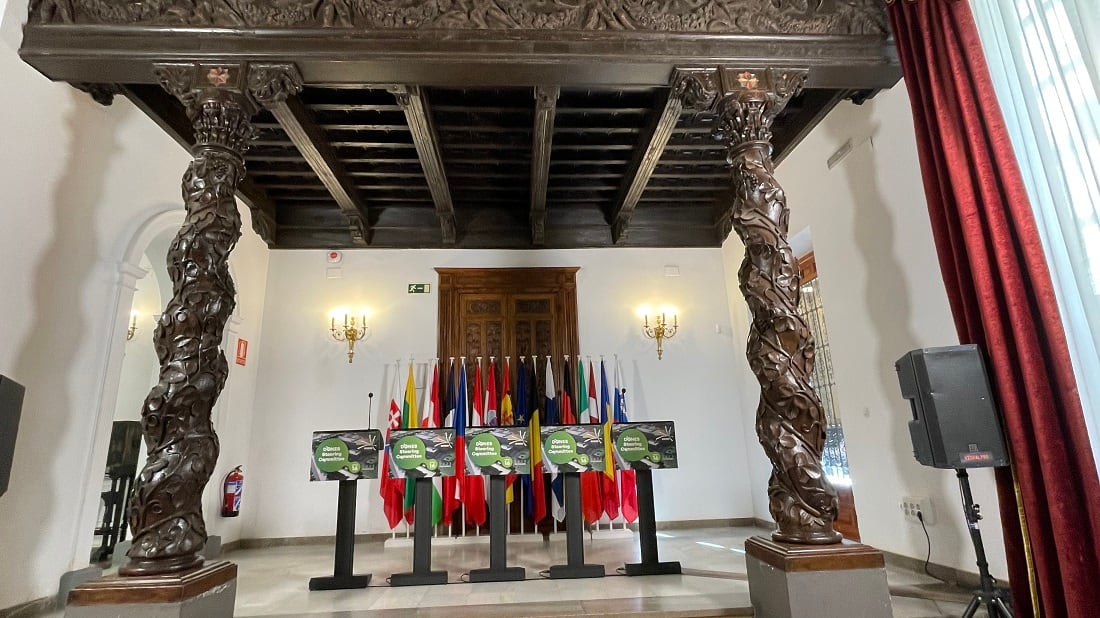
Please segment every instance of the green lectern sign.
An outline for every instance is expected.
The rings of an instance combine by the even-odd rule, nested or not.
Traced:
[[[445,476],[453,476],[455,472],[455,432],[453,428],[434,428],[426,429],[392,430],[389,435],[389,465],[388,474],[390,478],[415,478]]]
[[[530,474],[530,451],[527,427],[517,426],[500,426],[498,427],[479,427],[467,429],[465,466],[468,474],[493,475]]]
[[[678,467],[674,423],[670,421],[653,421],[649,422],[623,423],[612,425],[612,435],[616,464],[621,469],[648,470],[674,468]]]
[[[312,444],[311,481],[335,481],[379,478],[379,453],[384,444],[380,430],[321,431],[313,433]]]
[[[550,425],[540,427],[542,442],[542,458],[544,466],[552,473],[565,472],[604,471],[606,462],[605,458],[602,426],[597,424],[581,424],[579,425]]]

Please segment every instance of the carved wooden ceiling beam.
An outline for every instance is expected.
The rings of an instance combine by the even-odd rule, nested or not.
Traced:
[[[707,107],[714,96],[713,69],[676,69],[673,73],[669,89],[665,95],[660,114],[653,116],[636,149],[636,153],[621,185],[618,197],[609,217],[613,244],[619,244],[626,240],[631,219],[642,195],[661,157],[684,108]],[[709,87],[709,99],[702,100],[699,87]]]
[[[354,182],[348,175],[324,131],[315,121],[308,110],[297,96],[303,86],[301,77],[296,68],[287,78],[293,81],[284,91],[287,95],[258,100],[260,104],[270,111],[310,167],[328,191],[347,219],[349,232],[354,246],[365,246],[369,245],[370,221],[367,206],[359,196]],[[267,65],[257,63],[252,65],[253,75],[261,74]]]
[[[454,245],[457,238],[455,213],[450,191],[442,160],[442,156],[437,134],[434,127],[427,98],[422,87],[415,85],[395,85],[388,88],[404,112],[420,162],[432,196],[441,229],[443,244]]]
[[[532,143],[530,220],[532,244],[539,246],[543,245],[545,240],[546,202],[556,104],[561,89],[557,86],[537,86],[534,93],[536,102],[533,137]]]

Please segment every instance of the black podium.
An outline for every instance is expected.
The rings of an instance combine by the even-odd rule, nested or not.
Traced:
[[[681,566],[679,562],[660,562],[658,557],[652,476],[652,470],[635,470],[639,514],[638,512],[638,530],[641,553],[641,563],[625,564],[625,574],[629,576],[650,575],[681,574]]]
[[[679,467],[676,449],[675,425],[673,421],[647,421],[615,424],[612,428],[612,435],[618,467],[634,471],[636,493],[638,505],[638,531],[642,562],[625,565],[625,574],[629,576],[648,575],[681,574],[682,570],[679,562],[661,562],[658,557],[652,471]]]
[[[313,577],[309,581],[309,590],[320,590],[356,589],[368,587],[372,574],[353,575],[354,549],[354,526],[356,507],[357,480],[344,480],[339,482],[339,488],[334,571],[332,576]]]
[[[490,489],[490,568],[474,569],[469,572],[469,579],[470,583],[505,581],[523,581],[526,577],[526,570],[522,567],[507,567],[507,546],[508,518],[506,503],[506,476],[491,476],[489,479]]]
[[[584,559],[583,536],[584,535],[581,500],[580,473],[576,472],[563,472],[564,496],[566,512],[567,540],[567,563],[563,565],[555,565],[550,567],[549,574],[550,579],[596,578],[605,576],[605,570],[603,565],[593,564],[585,564]]]
[[[409,572],[392,574],[389,581],[391,586],[434,585],[447,583],[447,571],[432,571],[431,565],[432,511],[432,479],[427,477],[415,478],[415,506],[413,558],[413,570]]]

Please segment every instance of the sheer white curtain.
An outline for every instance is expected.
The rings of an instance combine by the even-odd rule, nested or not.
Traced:
[[[1100,257],[1100,78],[1100,0],[970,0],[996,91],[1036,218],[1055,285],[1095,458],[1100,469]]]

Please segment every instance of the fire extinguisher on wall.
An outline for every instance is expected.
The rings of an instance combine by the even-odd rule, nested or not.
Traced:
[[[241,466],[237,466],[226,476],[223,485],[223,494],[222,517],[238,517],[240,510],[241,499],[243,488],[244,477],[241,470]]]

